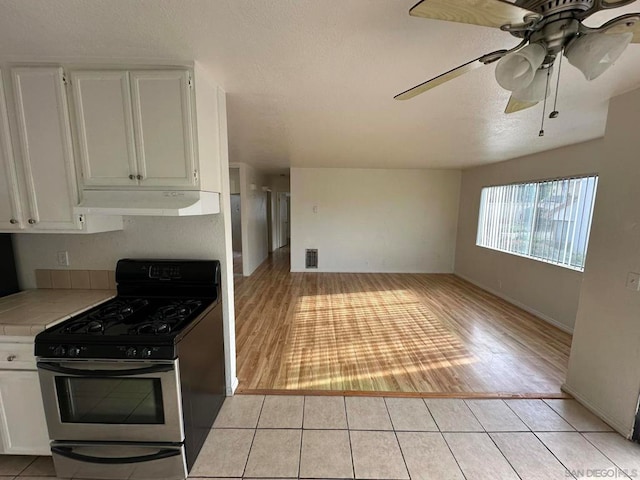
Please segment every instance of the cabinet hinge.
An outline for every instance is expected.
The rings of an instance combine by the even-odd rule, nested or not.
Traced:
[[[85,223],[85,219],[84,214],[79,214],[78,219],[79,217],[79,221],[82,225],[83,224]]]
[[[189,74],[188,77],[188,85],[191,89],[193,87],[193,83],[191,74]]]
[[[62,81],[65,86],[71,84],[70,80],[68,80],[67,76],[63,72],[62,77]]]
[[[198,180],[198,172],[199,171],[195,170],[193,172],[194,181],[197,182]]]

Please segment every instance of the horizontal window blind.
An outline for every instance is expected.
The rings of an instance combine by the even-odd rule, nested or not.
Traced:
[[[488,187],[482,189],[477,238],[477,245],[505,252],[523,256],[583,271],[588,244],[598,180],[597,175],[591,176]]]

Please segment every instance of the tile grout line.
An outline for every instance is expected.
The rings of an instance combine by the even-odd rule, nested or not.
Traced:
[[[548,403],[543,399],[542,401],[558,415],[564,420],[573,428],[576,430],[574,431],[578,431],[578,429],[566,418],[550,404]]]
[[[465,400],[466,399],[462,399],[462,401],[466,408],[470,411],[472,415],[481,427],[482,428],[482,433],[483,433],[489,434],[488,433],[484,425],[479,419],[475,413],[469,406]],[[477,432],[480,433],[481,433],[481,432]]]
[[[587,438],[584,434],[587,433],[606,433],[616,435],[621,435],[617,432],[577,432],[590,444],[599,452],[612,463],[615,467],[624,472],[627,477],[629,477],[625,470],[621,467],[595,444]]]
[[[300,478],[301,474],[301,469],[302,453],[304,434],[304,424],[305,412],[306,400],[306,396],[303,396],[302,413],[302,419],[300,433],[300,442],[298,464],[298,473],[297,477]]]
[[[426,402],[426,399],[422,398],[422,402],[425,406],[425,408],[426,408],[430,418],[431,418],[434,424],[438,430],[436,431],[440,432],[440,428],[435,419]]]
[[[571,477],[575,479],[576,478],[571,471],[555,454],[546,444],[543,440],[538,437],[538,433],[580,433],[578,432],[535,432],[531,432],[535,437],[549,452],[565,469],[565,473],[568,473]]]
[[[351,430],[349,426],[349,425],[346,402],[346,397],[342,397],[343,399],[343,403],[345,415],[345,419],[347,427],[347,431],[349,440],[349,444],[351,460],[352,471],[353,475],[352,478],[355,479],[355,467],[353,451],[351,435]]]
[[[528,428],[530,432],[533,432],[533,428],[513,409],[507,402],[504,402],[508,409],[512,411],[515,416]]]
[[[541,400],[559,416],[573,428],[574,428],[575,432],[579,433],[579,429],[567,418],[560,412],[554,408],[551,404],[547,403],[545,399]],[[567,399],[570,400],[572,399]]]
[[[388,406],[386,402],[386,398],[383,397],[383,402],[391,423],[393,434],[397,444],[400,451],[404,466],[407,473],[407,477],[411,480],[411,474],[410,474],[406,459],[399,440],[398,437],[397,432],[395,429]]]
[[[467,476],[463,470],[459,462],[445,436],[443,432],[439,432],[440,435],[451,454],[458,468],[465,480],[467,479]]]
[[[259,421],[262,414],[263,407],[265,402],[266,396],[263,396],[263,399],[260,406],[260,410],[256,424],[255,428],[253,430],[253,434],[248,454],[245,463],[241,477],[244,478],[248,464],[249,459],[251,454],[258,428]]]
[[[442,433],[442,430],[435,417],[431,411],[426,401],[427,400],[426,398],[422,398],[423,403],[424,403],[426,408],[433,420],[438,432]]]
[[[518,472],[514,466],[507,457],[497,444],[489,432],[486,432],[486,434],[499,452],[511,468],[518,478],[522,480],[522,477]],[[532,433],[530,432],[491,432],[494,433]]]
[[[389,418],[390,423],[392,428],[392,431],[395,431],[395,426],[391,415],[389,409],[387,402],[387,397],[382,397],[384,405],[385,405],[385,409]]]
[[[531,427],[526,423],[525,423],[523,419],[518,416],[516,412],[511,409],[507,403],[502,399],[491,399],[492,401],[496,400],[500,403],[507,407],[508,411],[512,412],[517,420],[521,422],[526,429],[527,430],[488,430],[482,423],[467,403],[467,399],[462,399],[474,415],[483,428],[485,432],[490,433],[507,433],[528,432],[532,431]]]
[[[611,430],[591,430],[593,431],[585,430],[581,430],[566,418],[552,406],[543,399],[544,403],[546,404],[556,413],[572,427],[578,433],[606,433],[615,432],[615,430],[607,423],[592,412],[587,409],[575,399],[553,399],[556,400],[566,400],[574,402],[587,411],[587,413],[595,417],[599,421]]]
[[[345,416],[347,427],[348,430],[351,431],[351,428],[349,422],[349,418],[347,406],[346,401],[347,398],[346,397],[342,397],[343,399],[345,412]]]
[[[14,478],[16,478],[22,475],[30,466],[36,462],[39,457],[37,456],[35,456],[32,461],[27,464]]]

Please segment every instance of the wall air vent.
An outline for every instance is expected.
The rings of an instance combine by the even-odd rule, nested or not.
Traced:
[[[318,250],[316,249],[306,249],[305,258],[305,268],[309,269],[312,268],[318,268]]]

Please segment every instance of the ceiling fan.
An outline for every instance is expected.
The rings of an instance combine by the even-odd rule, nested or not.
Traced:
[[[410,99],[476,68],[496,62],[496,80],[503,88],[513,92],[504,113],[513,113],[533,106],[547,98],[553,65],[559,59],[559,71],[563,54],[571,64],[581,70],[587,80],[593,80],[606,71],[619,57],[630,43],[640,43],[640,13],[625,14],[611,20],[596,28],[592,28],[582,24],[585,19],[597,12],[629,5],[636,0],[517,0],[513,3],[503,0],[422,0],[410,9],[411,16],[486,26],[500,29],[520,39],[521,43],[510,49],[500,50],[486,54],[403,92],[393,97],[398,100]],[[555,118],[559,113],[554,109],[550,117]]]

